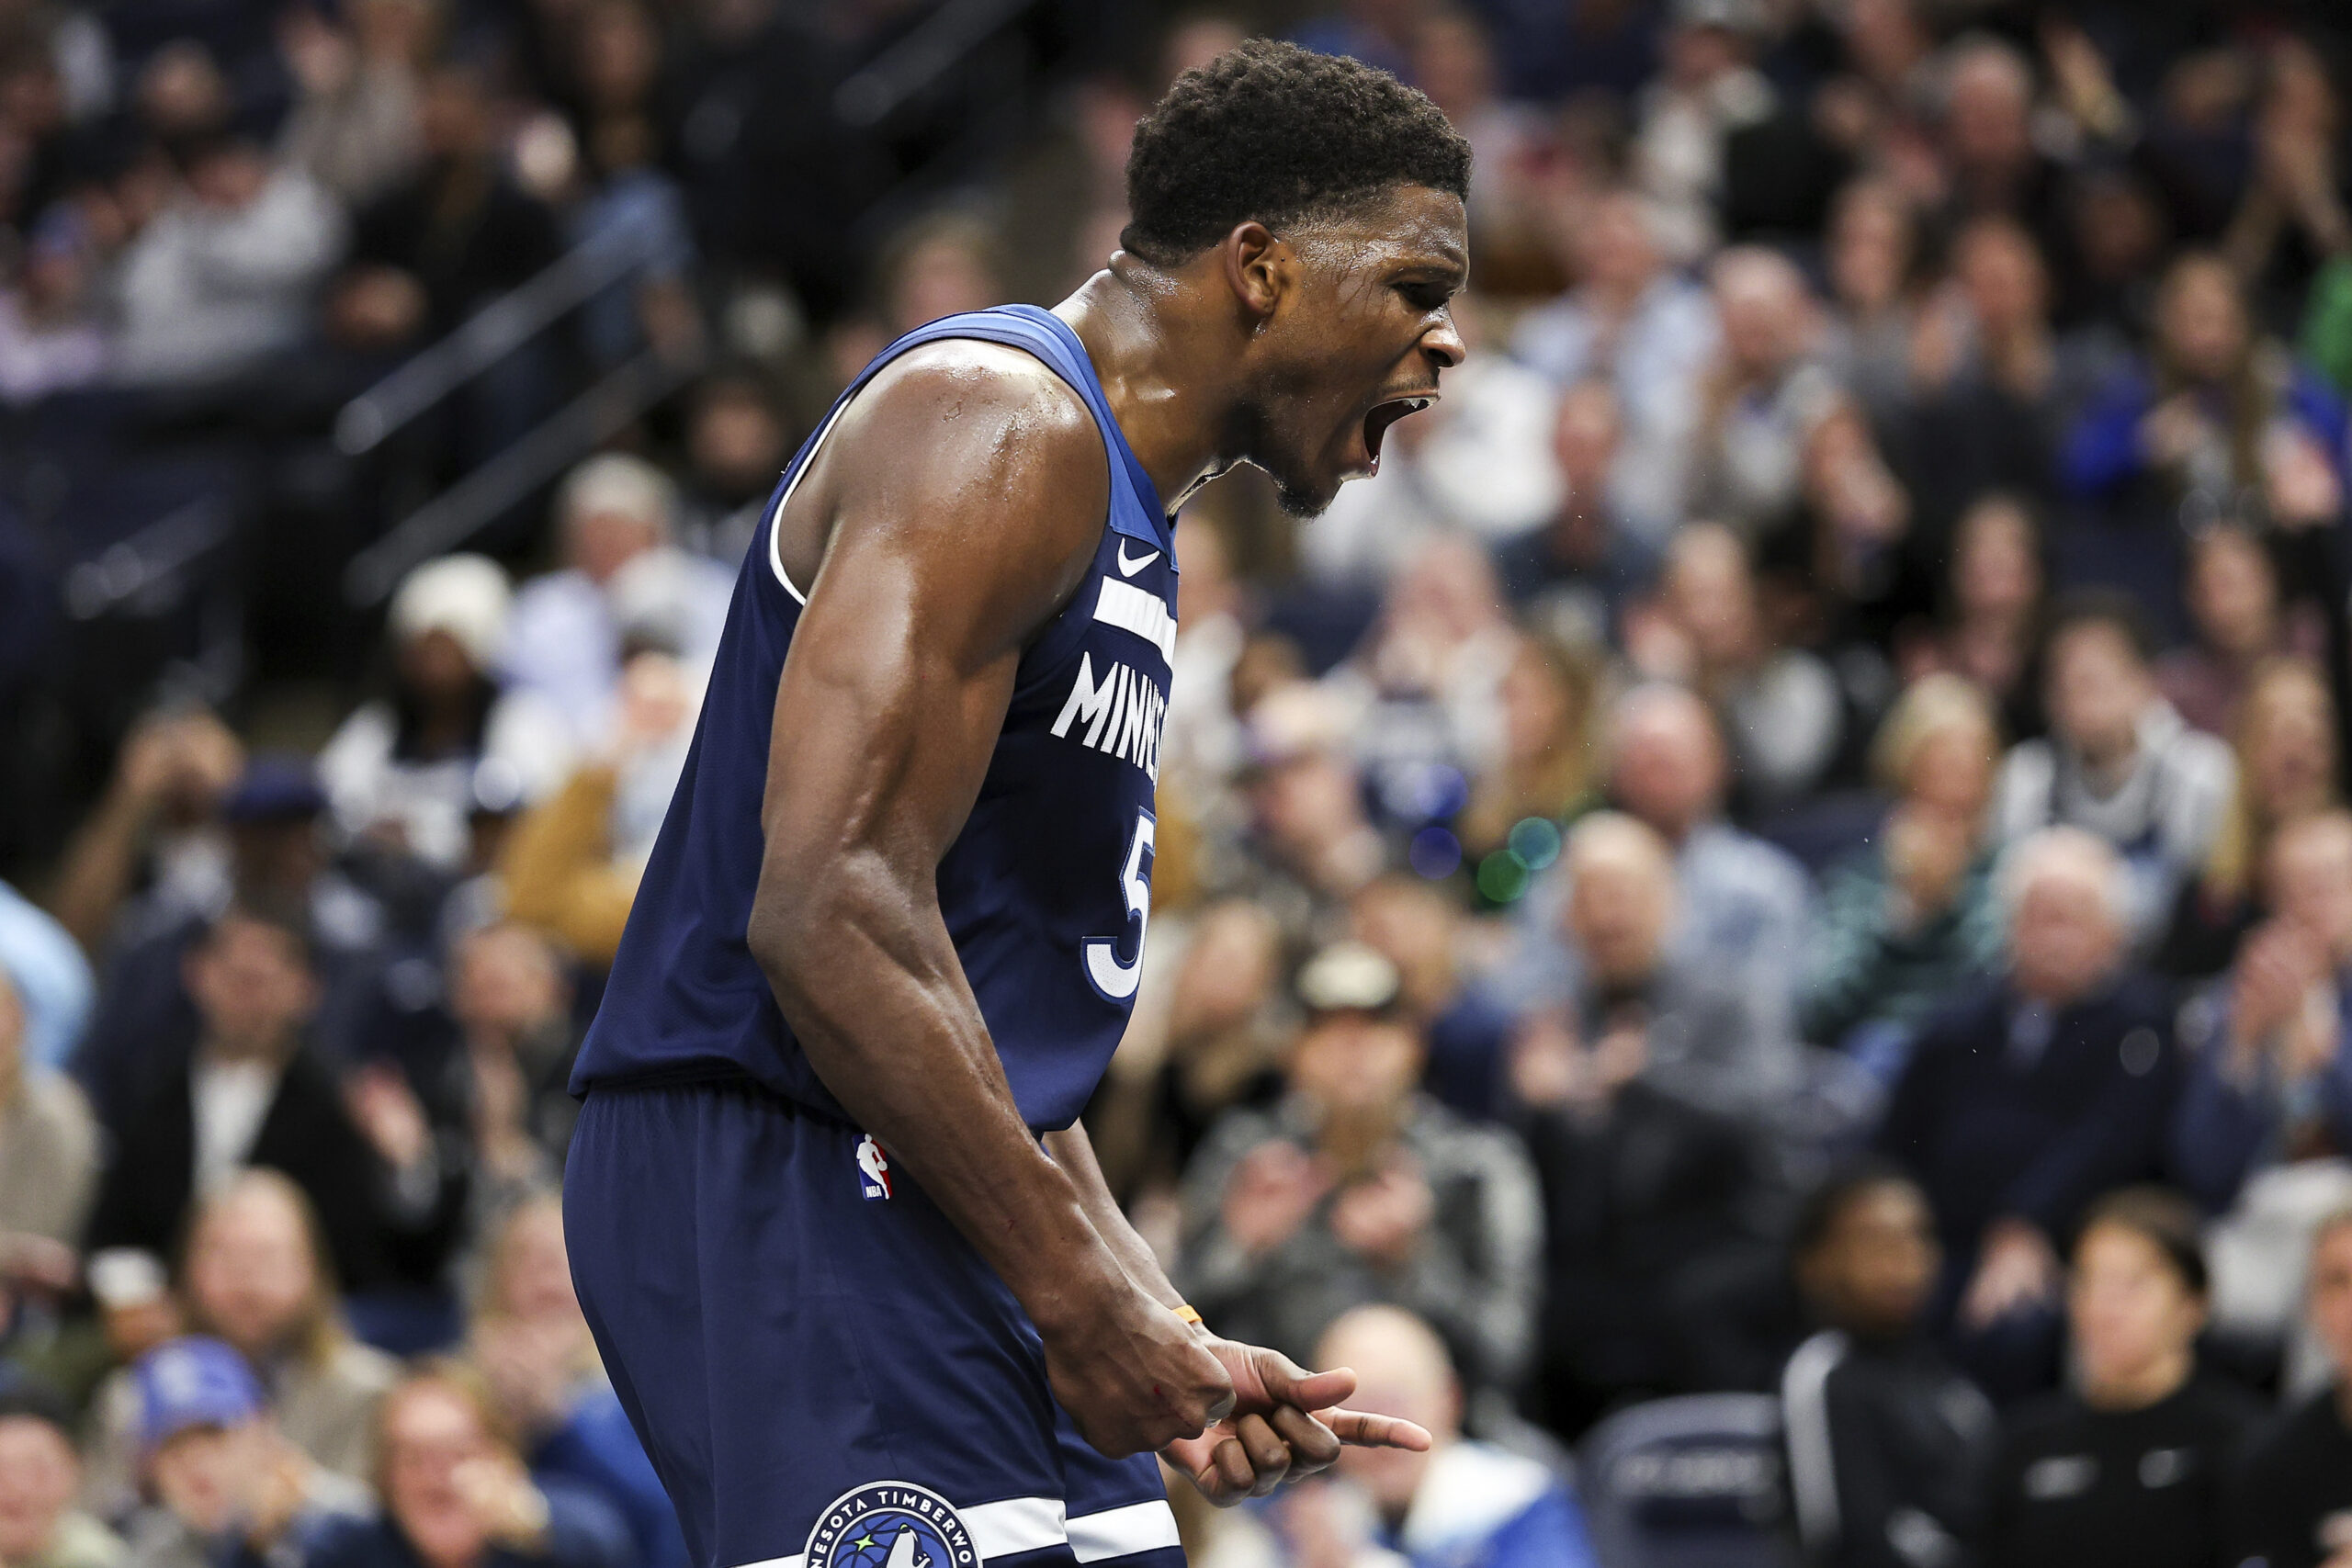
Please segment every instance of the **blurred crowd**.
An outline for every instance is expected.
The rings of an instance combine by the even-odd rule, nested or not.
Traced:
[[[884,0],[353,0],[286,6],[0,0],[0,399],[15,431],[155,430],[266,474],[238,571],[281,592],[226,679],[125,682],[91,783],[0,872],[0,1563],[9,1568],[685,1568],[684,1549],[580,1318],[553,1198],[575,1109],[563,1082],[684,758],[740,558],[778,472],[835,391],[895,333],[952,310],[1063,294],[1115,246],[1129,129],[1171,75],[1259,29],[1367,59],[1426,90],[1475,143],[1467,362],[1323,519],[1294,525],[1245,473],[1187,508],[1147,968],[1133,1026],[1087,1118],[1112,1186],[1213,1328],[1363,1374],[1362,1402],[1429,1426],[1432,1454],[1351,1454],[1333,1477],[1185,1528],[1204,1568],[1637,1568],[1672,1475],[1632,1501],[1588,1457],[1667,1410],[1768,1410],[1773,1483],[1743,1528],[1788,1559],[1848,1565],[2352,1563],[2352,826],[2345,801],[2352,462],[2352,21],[2322,6],[1925,0],[1394,0],[1133,17],[1065,48],[1018,133],[866,235],[861,201],[916,162],[836,91],[934,15]],[[332,607],[350,553],[609,367],[645,353],[691,373],[496,526],[404,574],[379,617]],[[506,355],[394,457],[293,501],[341,401],[560,259],[627,244],[648,259],[558,334]],[[60,547],[0,484],[0,739],[21,756],[50,747]]]

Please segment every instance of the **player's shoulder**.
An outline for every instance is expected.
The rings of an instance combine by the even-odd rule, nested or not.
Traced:
[[[878,434],[925,430],[949,448],[969,447],[988,454],[992,463],[1059,468],[1071,465],[1100,470],[1104,465],[1103,438],[1086,400],[1075,387],[1038,356],[1016,346],[978,339],[946,338],[919,344],[898,355],[860,391],[850,411],[858,423]]]

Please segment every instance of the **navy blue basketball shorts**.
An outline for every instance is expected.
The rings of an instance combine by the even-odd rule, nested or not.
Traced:
[[[565,1179],[566,1230],[577,1292],[613,1383],[678,1512],[694,1568],[1182,1568],[1175,1524],[1153,1456],[1110,1461],[1086,1443],[1051,1395],[1038,1335],[1007,1288],[936,1208],[855,1130],[816,1117],[747,1084],[603,1088],[589,1093],[570,1149]]]

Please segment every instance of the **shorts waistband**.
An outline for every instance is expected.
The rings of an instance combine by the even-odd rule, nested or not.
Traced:
[[[797,1119],[851,1132],[863,1131],[843,1116],[787,1097],[734,1065],[692,1063],[646,1071],[622,1078],[599,1079],[586,1086],[585,1097],[687,1090],[710,1091],[751,1099]]]

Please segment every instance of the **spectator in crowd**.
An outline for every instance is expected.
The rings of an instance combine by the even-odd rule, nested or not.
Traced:
[[[667,652],[650,649],[633,654],[622,671],[607,737],[554,793],[522,818],[508,834],[500,852],[506,913],[510,918],[546,931],[600,969],[609,964],[692,739],[700,702],[701,675]]]
[[[1624,511],[1620,478],[1629,464],[1623,459],[1620,395],[1607,381],[1593,378],[1575,383],[1560,396],[1551,435],[1552,455],[1559,471],[1562,496],[1548,520],[1496,546],[1497,569],[1505,591],[1521,614],[1556,637],[1596,644],[1614,636],[1627,604],[1648,589],[1657,570],[1657,529],[1643,529]]]
[[[1727,524],[1751,540],[1786,525],[1799,501],[1805,450],[1821,424],[1839,405],[1844,394],[1815,356],[1819,314],[1802,274],[1781,254],[1758,247],[1736,247],[1718,256],[1710,272],[1722,333],[1721,347],[1700,390],[1700,421],[1694,436],[1692,512]]]
[[[274,1171],[246,1171],[193,1215],[181,1267],[180,1292],[188,1326],[233,1348],[266,1385],[277,1432],[313,1462],[355,1481],[366,1480],[374,1462],[374,1409],[397,1371],[389,1357],[353,1339],[341,1316],[319,1218],[297,1188]],[[94,1401],[96,1438],[85,1494],[108,1512],[118,1512],[130,1495],[137,1471],[141,1397],[136,1376],[127,1371],[111,1377]]]
[[[1720,524],[1695,522],[1678,531],[1668,551],[1660,598],[1664,613],[1656,627],[1629,638],[1634,658],[1646,676],[1686,682],[1711,700],[1727,738],[1747,820],[1779,812],[1816,793],[1840,752],[1845,719],[1838,681],[1821,660],[1805,649],[1781,645],[1766,626],[1750,554],[1736,533]]]
[[[587,460],[567,477],[556,501],[565,562],[560,570],[532,580],[516,594],[507,622],[500,674],[507,689],[535,691],[562,715],[582,748],[592,750],[611,734],[623,668],[631,651],[652,646],[693,664],[706,662],[715,648],[732,592],[733,573],[707,558],[690,556],[673,542],[676,500],[672,481],[649,463],[625,454],[605,454]]]
[[[318,755],[319,776],[342,832],[402,849],[444,872],[456,873],[470,859],[472,818],[482,802],[537,801],[563,778],[572,741],[567,723],[538,693],[527,687],[502,693],[492,680],[503,648],[511,597],[503,570],[484,556],[458,554],[440,558],[413,570],[391,599],[387,620],[392,666],[390,696],[360,705]]]
[[[622,1520],[600,1499],[560,1483],[534,1483],[498,1415],[495,1400],[478,1377],[460,1367],[442,1365],[410,1373],[385,1396],[378,1423],[379,1515],[331,1532],[309,1556],[317,1568],[391,1568],[416,1562],[426,1568],[626,1568],[637,1559]]]
[[[71,1408],[55,1393],[28,1381],[0,1393],[0,1560],[16,1568],[122,1568],[125,1545],[114,1532],[75,1506],[81,1470]]]
[[[147,1353],[130,1371],[138,1403],[137,1436],[143,1491],[150,1501],[128,1518],[126,1568],[250,1568],[274,1562],[300,1562],[325,1533],[368,1511],[369,1497],[363,1483],[324,1469],[285,1439],[274,1425],[266,1397],[243,1357],[220,1340],[193,1337],[175,1339]]]
[[[2324,1219],[2313,1235],[2306,1292],[2310,1323],[2332,1359],[2334,1373],[2329,1385],[2304,1400],[2256,1439],[2246,1458],[2225,1561],[2279,1568],[2324,1568],[2342,1559],[2347,1544],[2344,1520],[2352,1514],[2352,1209],[2340,1209]]]
[[[2206,1320],[2207,1276],[2195,1209],[2175,1195],[2144,1187],[2114,1192],[2089,1210],[2075,1245],[2067,1299],[2074,1378],[2066,1393],[2015,1411],[2007,1421],[1986,1501],[1985,1544],[1989,1560],[2025,1568],[2108,1561],[2189,1568],[2222,1561],[2233,1481],[2257,1408],[2249,1393],[2197,1371],[2196,1339]]]
[[[329,197],[297,168],[273,165],[261,149],[231,134],[199,138],[175,151],[183,189],[142,231],[122,257],[117,284],[121,319],[112,355],[116,377],[130,383],[183,385],[218,379],[297,344],[308,328],[313,290],[338,259],[345,240],[345,220]]]
[[[1802,1068],[1790,1041],[1777,1031],[1777,1021],[1740,995],[1736,979],[1670,949],[1668,939],[1678,917],[1674,865],[1668,847],[1648,825],[1617,812],[1586,816],[1570,833],[1562,859],[1570,883],[1563,931],[1577,956],[1579,980],[1568,1001],[1577,1030],[1599,1048],[1634,1052],[1645,1078],[1662,1093],[1760,1130],[1771,1126],[1798,1088]]]
[[[2004,842],[2014,842],[2042,827],[2058,824],[2080,828],[2108,841],[2126,862],[2130,874],[2129,932],[2135,944],[2158,933],[2183,883],[2203,861],[2219,831],[2234,776],[2233,760],[2222,741],[2189,729],[2156,689],[2148,668],[2146,634],[2135,607],[2121,597],[2086,594],[2056,609],[2046,639],[2046,698],[2052,727],[2050,739],[2018,742],[2003,763],[1996,797],[1995,816]]]
[[[1555,301],[1531,311],[1518,323],[1512,353],[1565,389],[1590,379],[1605,380],[1614,390],[1623,432],[1619,501],[1634,533],[1655,548],[1682,513],[1686,466],[1700,384],[1718,341],[1715,313],[1705,292],[1668,266],[1657,239],[1659,214],[1645,197],[1630,188],[1601,192],[1567,237],[1578,286]]]
[[[1510,1047],[1509,1083],[1544,1197],[1545,1277],[1529,1407],[1549,1430],[1572,1438],[1615,1405],[1682,1388],[1691,1359],[1690,1307],[1698,1281],[1728,1268],[1761,1243],[1770,1225],[1759,1195],[1772,1190],[1769,1158],[1753,1129],[1658,1087],[1649,1076],[1651,1024],[1632,1015],[1605,1020],[1594,1035],[1574,1013],[1540,1014],[1521,1026]],[[1600,865],[1591,880],[1605,886],[1611,871]]]
[[[2270,846],[2288,825],[2335,802],[2338,746],[2334,713],[2324,677],[2308,662],[2284,658],[2267,661],[2252,674],[2234,717],[2233,739],[2236,763],[2229,801],[2199,876],[2183,886],[2153,963],[2161,972],[2186,980],[2202,979],[2226,969],[2244,938],[2262,919],[2267,905],[2262,886]]]
[[[2267,498],[2299,456],[2315,452],[2341,471],[2344,418],[2341,404],[2312,373],[2297,367],[2249,321],[2237,274],[2218,254],[2190,252],[2167,268],[2157,300],[2154,335],[2148,364],[2119,375],[2068,436],[2063,458],[2064,479],[2075,492],[2128,508],[2131,520],[2144,526],[2168,522],[2189,495],[2229,510],[2241,496]]]
[[[307,8],[289,15],[283,25],[281,53],[295,82],[298,99],[280,134],[279,156],[301,170],[348,207],[361,207],[412,172],[420,153],[420,75],[433,45],[440,18],[431,0],[361,0],[343,13],[345,26]]]
[[[1905,367],[1916,389],[1896,416],[1904,471],[1927,525],[1915,538],[1914,559],[1931,564],[1938,547],[1950,547],[1955,510],[1991,491],[2046,498],[2052,490],[2052,434],[2091,373],[2079,363],[2088,356],[2054,336],[2049,320],[2052,302],[2047,268],[2031,233],[2010,216],[1994,215],[1973,219],[1953,240],[1951,278],[1920,312]]]
[[[526,926],[504,921],[463,937],[451,958],[448,1007],[462,1045],[437,1098],[441,1121],[463,1121],[452,1134],[469,1149],[481,1189],[475,1195],[475,1227],[480,1233],[518,1196],[558,1180],[578,1108],[566,1089],[580,1034],[571,1012],[571,984],[562,958],[546,938]]]
[[[544,1191],[511,1209],[488,1239],[482,1286],[469,1335],[468,1360],[481,1375],[537,1484],[570,1483],[606,1502],[629,1528],[641,1568],[684,1568],[688,1559],[674,1511],[605,1375],[573,1290],[564,1240],[560,1196]]]
[[[2234,523],[2218,523],[2200,531],[2190,543],[2185,588],[2194,641],[2164,656],[2154,667],[2159,690],[2191,727],[2225,738],[2233,733],[2238,705],[2259,666],[2283,653],[2324,657],[2317,626],[2299,615],[2290,628],[2289,607],[2283,604],[2275,563],[2259,534]]]
[[[2230,974],[2215,1033],[2194,1060],[2173,1133],[2174,1164],[2185,1184],[2212,1212],[2235,1203],[2248,1179],[2266,1167],[2352,1149],[2352,1052],[2344,1049],[2347,1023],[2352,1025],[2352,816],[2337,809],[2302,818],[2283,829],[2273,841],[2267,874],[2280,912],[2249,934]]]
[[[1475,861],[1509,849],[1511,832],[1532,818],[1559,828],[1595,802],[1598,793],[1595,737],[1600,675],[1590,654],[1539,636],[1521,640],[1497,689],[1501,718],[1500,748],[1492,762],[1477,773],[1457,827],[1465,855]],[[1523,856],[1511,890],[1488,890],[1500,902],[1523,893],[1531,865]]]
[[[1475,1388],[1506,1388],[1515,1382],[1531,1348],[1539,1242],[1539,1202],[1525,1156],[1501,1133],[1468,1125],[1415,1091],[1426,1046],[1403,1010],[1399,976],[1385,957],[1358,942],[1324,947],[1300,971],[1295,988],[1307,1019],[1291,1055],[1288,1094],[1271,1111],[1235,1110],[1212,1133],[1186,1176],[1186,1237],[1176,1272],[1193,1303],[1222,1331],[1306,1356],[1321,1332],[1350,1306],[1389,1301],[1422,1314],[1456,1348]]]
[[[97,1125],[79,1089],[60,1072],[28,1059],[27,1015],[8,968],[0,964],[0,1280],[40,1280],[55,1290],[70,1286],[75,1269],[71,1247],[78,1241],[96,1187],[100,1153]]]
[[[729,568],[742,561],[768,500],[793,453],[789,423],[768,378],[752,366],[709,375],[697,385],[686,434],[688,468],[681,488],[679,536],[687,547]]]
[[[64,1066],[79,1043],[92,1011],[96,987],[90,965],[70,933],[57,921],[6,884],[0,881],[0,977],[9,985],[17,1006],[22,1059],[46,1069]]]
[[[223,853],[201,891],[203,902],[184,906],[163,889],[127,919],[131,929],[107,967],[103,1000],[74,1066],[103,1122],[117,1135],[188,1066],[206,1024],[192,979],[192,961],[227,911],[235,907],[266,911],[302,941],[305,965],[319,994],[302,1006],[309,1026],[330,1060],[350,1055],[371,1010],[380,1002],[383,946],[393,921],[389,904],[334,855],[323,829],[328,803],[306,760],[274,753],[251,760],[216,807],[212,847]]]
[[[2038,1312],[2053,1301],[2061,1281],[2057,1250],[2099,1192],[2156,1174],[2177,1075],[2167,1010],[2148,982],[2125,970],[2124,870],[2111,848],[2078,829],[2047,829],[2014,845],[2000,870],[2008,931],[2007,974],[1961,1000],[1922,1031],[1879,1132],[1879,1146],[1917,1176],[1935,1212],[1945,1263],[1939,1316],[1956,1312],[1962,1327],[1981,1334],[2017,1314]]]
[[[1824,1325],[1790,1356],[1781,1380],[1793,1517],[1804,1561],[1810,1564],[1908,1565],[1960,1561],[1978,1525],[1980,1480],[1997,1436],[1996,1416],[1981,1393],[1946,1363],[1925,1331],[1941,1262],[1931,1213],[1918,1187],[1890,1166],[1863,1163],[1831,1177],[1810,1195],[1797,1220],[1793,1244],[1796,1278],[1811,1320]]]
[[[87,1237],[92,1247],[125,1246],[167,1253],[195,1202],[223,1190],[244,1168],[266,1167],[287,1174],[319,1212],[340,1279],[361,1290],[400,1276],[402,1245],[427,1248],[462,1193],[463,1171],[440,1168],[430,1145],[388,1148],[364,1134],[330,1068],[306,1033],[319,1003],[320,985],[306,931],[255,909],[235,908],[217,921],[189,953],[187,980],[201,1022],[196,1050],[127,1118],[126,1135],[101,1188]]]
[[[1428,1451],[1358,1450],[1343,1455],[1337,1472],[1341,1482],[1360,1487],[1372,1504],[1374,1540],[1417,1568],[1474,1562],[1488,1568],[1589,1568],[1595,1562],[1577,1502],[1560,1480],[1540,1461],[1463,1435],[1464,1393],[1441,1337],[1401,1307],[1368,1305],[1346,1313],[1325,1331],[1316,1351],[1316,1365],[1348,1365],[1358,1371],[1359,1399],[1422,1425],[1433,1438]]]
[[[2001,909],[1994,889],[1987,816],[2000,750],[1996,722],[1982,691],[1959,677],[1938,672],[1909,685],[1891,710],[1871,747],[1875,782],[1896,801],[1877,840],[1829,872],[1809,962],[1801,1016],[1805,1038],[1845,1048],[1890,1082],[1898,1074],[1911,1038],[1933,1011],[1997,966],[2002,935]]]
[[[1415,874],[1392,873],[1365,886],[1350,903],[1350,934],[1387,958],[1398,972],[1402,1009],[1427,1038],[1428,1053],[1421,1077],[1422,1089],[1473,1120],[1494,1118],[1502,1101],[1499,1070],[1500,1045],[1508,1020],[1472,983],[1464,951],[1468,935],[1458,904],[1442,889]]]
[[[487,85],[475,70],[446,62],[423,74],[416,110],[420,159],[409,177],[396,181],[354,215],[351,254],[329,298],[329,326],[339,341],[364,353],[379,355],[449,331],[486,300],[526,281],[556,258],[561,243],[553,214],[528,194],[498,164]]]
[[[1939,670],[1974,682],[1996,703],[2003,730],[2014,740],[2039,735],[2043,727],[2038,661],[2043,637],[2044,572],[2040,533],[2025,505],[2013,495],[1993,491],[1963,510],[1951,535],[1949,581],[1937,628],[1925,637],[1916,637],[1897,648],[1909,679]]]
[[[60,920],[86,952],[99,953],[117,941],[152,933],[218,907],[230,874],[220,810],[246,768],[243,744],[213,713],[199,709],[148,714],[125,736],[109,784],[66,848],[51,904]]]
[[[1722,819],[1729,761],[1713,714],[1696,695],[1675,685],[1655,682],[1638,686],[1618,698],[1609,716],[1604,749],[1611,800],[1666,840],[1672,854],[1675,920],[1668,941],[1677,964],[1722,979],[1745,993],[1768,1031],[1790,1028],[1812,914],[1812,889],[1801,867],[1788,855]],[[1526,900],[1530,920],[1556,919],[1571,890],[1565,867]],[[1555,950],[1572,975],[1576,953]]]

